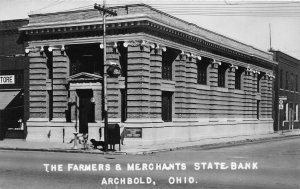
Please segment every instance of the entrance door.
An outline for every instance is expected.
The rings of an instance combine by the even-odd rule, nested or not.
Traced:
[[[162,95],[162,120],[165,122],[172,122],[172,93],[170,92],[164,92],[163,90]]]
[[[88,123],[90,122],[94,122],[95,116],[94,104],[91,101],[92,96],[93,98],[93,91],[91,90],[79,90],[77,91],[79,98],[79,133],[88,133]]]

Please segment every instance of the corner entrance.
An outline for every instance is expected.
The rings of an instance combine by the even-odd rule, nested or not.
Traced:
[[[80,89],[82,90],[77,90],[77,93],[79,97],[79,133],[88,133],[88,123],[95,122],[95,105],[93,99],[93,91],[89,89]]]

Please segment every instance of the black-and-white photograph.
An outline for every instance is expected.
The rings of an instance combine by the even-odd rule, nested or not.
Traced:
[[[0,189],[132,189],[277,189],[300,189],[300,124],[299,120],[300,88],[300,0],[251,0],[90,0],[0,0]]]

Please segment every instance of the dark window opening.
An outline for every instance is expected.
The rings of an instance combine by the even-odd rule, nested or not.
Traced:
[[[289,79],[288,75],[288,72],[286,72],[286,84],[285,89],[288,90],[289,88],[289,84],[288,77]]]
[[[207,83],[207,68],[210,63],[210,60],[208,58],[204,58],[204,56],[201,61],[197,60],[197,83],[200,84],[206,85]]]
[[[126,89],[122,89],[121,92],[121,122],[125,122],[127,119],[127,91]]]
[[[261,92],[261,80],[263,76],[263,75],[261,72],[259,75],[258,73],[257,80],[257,92]]]
[[[172,93],[170,92],[164,92],[163,90],[162,95],[162,120],[165,122],[171,122],[172,120]]]
[[[52,79],[53,77],[53,52],[49,52],[48,50],[48,46],[46,49],[45,47],[45,52],[47,61],[46,63],[47,69],[47,73],[46,73],[47,75],[47,79]]]
[[[257,100],[257,118],[259,121],[260,117],[260,100]]]
[[[218,71],[218,87],[225,87],[226,81],[226,75],[227,65],[223,63],[220,65],[219,64]]]
[[[295,80],[295,91],[298,92],[298,75],[296,75]]]
[[[167,51],[163,52],[162,53],[162,79],[171,80],[172,80],[172,64],[178,55],[178,52],[170,48],[167,48]]]
[[[241,90],[242,88],[242,75],[244,71],[241,67],[237,67],[239,68],[236,70],[235,71],[235,89]]]
[[[73,45],[66,47],[66,52],[68,55],[70,59],[70,75],[73,75],[78,73],[83,72],[100,75],[103,75],[103,51],[104,50],[100,49],[99,44],[85,44],[81,45]]]
[[[280,73],[280,89],[284,88],[283,87],[283,70],[281,68]]]
[[[118,47],[119,55],[119,61],[121,68],[121,77],[127,77],[127,73],[128,61],[127,62],[128,58],[128,52],[127,48],[123,47],[123,43],[119,43]]]
[[[47,108],[46,106],[47,110],[46,110],[47,112],[47,116],[50,122],[53,118],[53,92],[52,90],[48,90],[47,93],[47,97],[46,95],[47,101]]]
[[[294,81],[293,83],[294,77],[293,73],[291,73],[290,81],[291,85],[290,83],[291,87],[291,91],[295,90],[294,89]]]

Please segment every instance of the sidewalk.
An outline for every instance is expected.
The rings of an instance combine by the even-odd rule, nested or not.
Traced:
[[[78,149],[73,149],[73,143],[35,142],[29,142],[24,140],[14,139],[6,139],[0,142],[0,150],[9,150],[32,151],[38,151],[61,152],[82,153],[105,154],[103,153],[118,155],[127,154],[131,154],[135,155],[140,154],[148,154],[157,152],[168,151],[179,149],[197,147],[204,148],[202,149],[217,148],[227,146],[242,145],[240,144],[255,143],[262,142],[272,140],[279,140],[285,138],[296,136],[300,136],[300,130],[296,130],[292,131],[287,131],[282,134],[281,131],[278,133],[267,134],[263,135],[247,136],[241,136],[229,138],[225,138],[205,139],[197,141],[189,142],[181,142],[161,144],[149,145],[141,145],[131,146],[121,145],[121,151],[117,151],[113,152],[112,151],[104,152],[100,150],[96,149],[88,149],[84,150],[81,144],[78,144]],[[116,145],[116,150],[118,150],[120,146]]]

